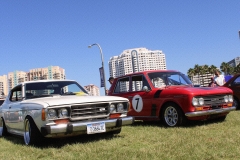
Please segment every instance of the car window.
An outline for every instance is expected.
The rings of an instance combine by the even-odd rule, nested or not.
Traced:
[[[118,93],[127,92],[129,91],[129,77],[124,77],[126,78],[122,78],[118,79],[118,80],[115,87],[114,92],[114,93]]]
[[[26,90],[25,95],[26,93],[26,99],[33,98],[44,97],[56,95],[86,95],[87,93],[87,91],[77,83],[74,81],[57,81],[55,82],[43,82],[39,83],[39,82],[34,83],[30,83],[26,84]]]
[[[156,72],[152,73],[149,73],[148,75],[154,87],[158,88],[165,87],[167,85],[187,85],[192,84],[190,80],[183,74],[179,72]]]
[[[143,75],[138,75],[136,76],[132,76],[132,91],[141,91],[145,85],[146,86],[147,86],[149,90],[150,88],[150,87],[147,81]]]
[[[232,84],[233,85],[240,85],[240,76],[236,78]]]
[[[12,101],[13,102],[22,100],[22,86],[20,86],[22,85],[18,86],[13,89],[12,89],[10,97],[10,101]]]

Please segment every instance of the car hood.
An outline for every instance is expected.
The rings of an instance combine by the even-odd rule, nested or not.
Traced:
[[[229,88],[223,87],[179,87],[171,86],[167,88],[170,89],[174,89],[176,91],[178,90],[179,92],[189,94],[189,93],[195,95],[205,95],[222,94],[232,94],[232,92]]]
[[[23,103],[40,103],[38,104],[46,103],[50,106],[60,105],[71,104],[88,103],[106,102],[126,101],[128,101],[128,99],[120,97],[114,96],[78,96],[74,95],[62,96],[58,95],[60,96],[47,97],[41,98],[29,99],[24,101]]]

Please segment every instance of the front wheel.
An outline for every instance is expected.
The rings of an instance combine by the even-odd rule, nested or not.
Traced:
[[[239,102],[237,98],[234,98],[233,104],[236,108],[236,110],[239,110]]]
[[[170,127],[174,127],[182,125],[186,122],[186,118],[181,110],[176,104],[172,103],[169,103],[165,105],[162,110],[161,115],[161,119],[165,126]]]
[[[38,130],[38,129],[35,124],[33,120],[29,117],[27,117],[24,124],[25,124],[24,127],[24,141],[26,145],[32,145],[38,143],[41,138],[41,136]]]
[[[4,121],[3,118],[1,118],[0,123],[0,136],[2,137],[3,136],[7,136],[8,134],[8,132]]]

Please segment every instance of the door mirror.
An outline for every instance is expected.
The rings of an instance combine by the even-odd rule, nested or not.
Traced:
[[[142,90],[146,92],[149,92],[150,91],[148,87],[146,86],[144,86]]]

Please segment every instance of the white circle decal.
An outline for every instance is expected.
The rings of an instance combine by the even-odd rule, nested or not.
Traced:
[[[143,107],[143,104],[142,99],[140,95],[135,95],[132,100],[132,104],[133,108],[136,112],[141,112]]]

